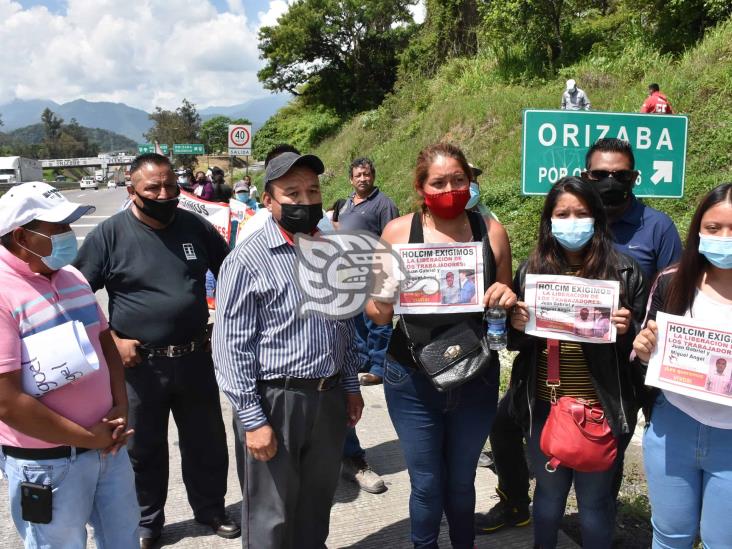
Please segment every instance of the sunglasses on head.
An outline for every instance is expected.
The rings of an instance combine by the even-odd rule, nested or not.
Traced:
[[[634,170],[619,170],[615,171],[603,170],[587,170],[585,173],[588,179],[593,180],[601,180],[611,176],[618,181],[625,184],[632,183],[637,179],[638,172]]]

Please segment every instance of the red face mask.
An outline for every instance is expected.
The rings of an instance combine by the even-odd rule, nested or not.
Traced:
[[[432,194],[424,193],[424,202],[428,209],[436,216],[445,219],[454,219],[464,210],[470,198],[470,192],[469,188]]]

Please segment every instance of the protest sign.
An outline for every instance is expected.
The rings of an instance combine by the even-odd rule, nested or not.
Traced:
[[[657,345],[650,359],[646,376],[646,384],[707,401],[725,405],[732,406],[732,329],[719,329],[719,321],[709,321],[666,314],[659,312],[656,321],[658,328]]]
[[[572,276],[527,274],[525,281],[525,302],[529,310],[529,321],[526,326],[525,333],[539,337],[576,342],[610,343],[616,340],[616,327],[611,321],[612,314],[617,310],[619,301],[619,282],[587,279]]]
[[[229,200],[230,216],[230,246],[233,248],[238,240],[239,233],[248,220],[255,215],[255,211],[242,202],[234,199]]]
[[[482,243],[478,242],[464,243],[416,244],[401,244],[393,246],[394,251],[400,256],[408,274],[408,278],[401,282],[399,294],[395,309],[395,314],[425,314],[467,312],[482,312],[484,308],[482,302],[484,285]]]
[[[178,207],[191,211],[201,216],[215,227],[228,243],[229,242],[230,228],[230,208],[228,204],[212,202],[204,200],[188,192],[181,190],[179,197],[179,202]]]
[[[79,321],[70,321],[21,339],[21,383],[24,392],[34,397],[41,397],[50,392],[98,371],[100,365],[97,355],[88,337],[84,324]]]

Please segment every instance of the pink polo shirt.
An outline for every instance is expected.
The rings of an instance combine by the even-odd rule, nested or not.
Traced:
[[[73,320],[81,321],[85,325],[88,336],[99,358],[100,367],[98,371],[75,382],[50,392],[39,399],[48,408],[84,427],[89,427],[101,420],[113,405],[109,373],[98,335],[109,327],[88,283],[79,271],[69,266],[58,271],[49,278],[31,271],[27,264],[0,245],[0,374],[20,369],[21,355],[21,338]],[[26,448],[45,448],[59,446],[23,434],[0,421],[0,444]]]

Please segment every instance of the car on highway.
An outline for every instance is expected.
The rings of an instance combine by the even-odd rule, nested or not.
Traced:
[[[80,189],[91,189],[98,190],[98,183],[93,176],[83,176],[79,183],[80,183]]]

